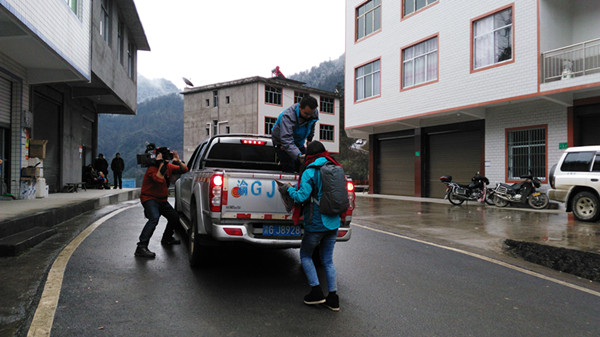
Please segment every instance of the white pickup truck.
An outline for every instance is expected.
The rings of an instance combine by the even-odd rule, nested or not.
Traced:
[[[210,260],[210,251],[212,246],[231,244],[249,244],[268,247],[283,248],[292,248],[300,246],[303,231],[300,225],[294,226],[291,213],[287,212],[275,180],[296,184],[299,176],[295,174],[283,173],[278,163],[270,136],[252,135],[228,134],[215,136],[201,143],[195,150],[188,163],[189,172],[182,175],[175,183],[175,209],[179,212],[182,226],[187,234],[190,264],[193,268]],[[350,224],[354,205],[354,189],[351,179],[347,178],[350,206],[338,232],[338,241],[348,241],[351,236]]]

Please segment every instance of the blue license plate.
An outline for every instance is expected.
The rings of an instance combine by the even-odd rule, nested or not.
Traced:
[[[263,236],[288,236],[297,237],[301,236],[301,230],[300,226],[286,225],[263,225]]]

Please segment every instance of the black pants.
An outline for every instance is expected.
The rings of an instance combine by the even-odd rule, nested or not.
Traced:
[[[113,171],[114,179],[114,185],[116,189],[117,185],[119,188],[122,188],[122,172],[118,171]]]
[[[277,144],[274,148],[279,162],[282,168],[282,172],[295,173],[299,172],[300,164],[297,160],[293,159]],[[306,150],[304,146],[303,148],[299,148],[300,152],[304,154]]]

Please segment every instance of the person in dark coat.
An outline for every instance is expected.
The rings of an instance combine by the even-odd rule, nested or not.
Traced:
[[[97,172],[101,172],[104,173],[105,177],[108,176],[108,163],[106,159],[104,157],[102,153],[100,153],[96,159],[94,161],[94,167]]]
[[[114,181],[114,189],[118,189],[116,188],[122,189],[122,172],[124,171],[124,167],[125,167],[123,159],[120,157],[120,153],[116,153],[116,155],[111,162],[111,170],[113,171]]]

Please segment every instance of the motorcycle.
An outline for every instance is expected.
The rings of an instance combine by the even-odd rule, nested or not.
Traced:
[[[526,180],[525,181],[513,184],[500,183],[495,187],[493,200],[496,206],[501,207],[507,206],[511,203],[517,203],[526,204],[535,209],[543,209],[547,207],[549,203],[549,199],[546,194],[535,190],[541,186],[541,182],[538,178],[533,176],[531,171],[529,171],[529,175],[519,177]]]
[[[448,199],[451,204],[456,205],[460,205],[465,201],[476,201],[481,203],[485,202],[493,206],[493,203],[491,199],[485,197],[489,190],[486,186],[489,182],[488,178],[481,176],[478,171],[473,177],[470,184],[459,184],[452,181],[452,176],[446,175],[440,177],[441,182],[446,185],[446,190],[444,199]]]

